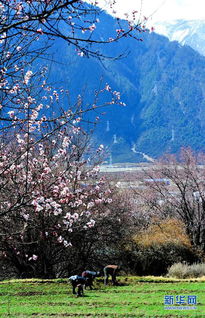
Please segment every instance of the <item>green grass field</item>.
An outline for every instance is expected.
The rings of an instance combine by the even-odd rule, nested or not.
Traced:
[[[116,317],[123,318],[143,317],[147,318],[166,317],[201,317],[205,318],[205,279],[197,280],[174,280],[162,278],[146,277],[121,277],[119,280],[119,286],[106,286],[105,288],[100,280],[95,283],[95,291],[85,290],[85,296],[77,298],[71,294],[71,287],[66,280],[13,280],[0,282],[0,317],[21,318],[26,318],[37,317],[44,318],[77,317],[82,318],[91,317],[95,318],[100,317],[105,317],[112,318]],[[192,310],[164,310],[164,297],[167,295],[174,296],[174,299],[178,295],[187,297],[192,295],[197,297],[197,302],[196,309]]]

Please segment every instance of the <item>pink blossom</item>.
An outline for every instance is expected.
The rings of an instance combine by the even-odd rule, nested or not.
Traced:
[[[49,203],[46,203],[45,207],[46,211],[47,211],[51,209],[51,207]]]
[[[11,52],[8,51],[6,55],[7,59],[8,58],[11,56]]]
[[[106,83],[105,90],[110,91],[111,91],[111,87],[107,84]]]
[[[13,112],[15,111],[9,111],[8,114],[10,117],[11,118],[13,118],[15,113]]]
[[[70,138],[66,136],[67,137],[64,137],[62,145],[63,148],[69,147],[68,146],[70,143]]]
[[[44,169],[44,173],[49,174],[47,173],[51,173],[51,171],[50,167],[45,167]]]
[[[88,218],[91,214],[91,212],[90,211],[86,211],[85,213]]]
[[[60,194],[61,196],[65,196],[70,193],[70,191],[68,187],[64,187]]]
[[[59,186],[55,185],[53,188],[53,192],[54,194],[58,194],[59,192]]]
[[[78,54],[78,56],[83,57],[84,56],[84,52],[80,51],[76,54]]]
[[[63,243],[65,247],[69,247],[70,246],[71,248],[72,244],[71,242],[67,242],[65,239]]]
[[[87,224],[88,227],[90,228],[94,227],[95,223],[95,220],[91,219]]]
[[[42,35],[44,34],[42,29],[40,28],[36,30],[36,32]]]
[[[5,40],[7,35],[6,34],[5,32],[1,35],[0,40],[0,44],[4,43]]]
[[[101,144],[97,150],[97,152],[100,152],[104,150],[104,145]]]
[[[102,199],[97,199],[96,198],[95,203],[98,204],[102,203]]]
[[[23,214],[23,217],[27,222],[29,218],[29,214]]]
[[[43,108],[43,104],[39,104],[36,108],[36,111],[38,111],[42,109]]]
[[[87,205],[87,209],[89,209],[93,207],[94,207],[95,203],[94,205],[94,202],[89,202]]]
[[[39,212],[43,210],[43,207],[41,205],[37,204],[35,207],[36,212]]]
[[[28,71],[27,71],[24,77],[24,80],[25,84],[29,84],[28,83],[33,74],[34,73],[30,70]]]
[[[65,217],[63,218],[70,219],[71,218],[71,214],[70,213],[66,213]]]
[[[72,217],[74,220],[78,220],[79,216],[78,213],[74,213],[72,216]]]
[[[116,31],[118,34],[119,36],[122,32],[123,33],[126,31],[123,29],[116,29]]]
[[[61,236],[59,236],[57,240],[60,244],[61,243],[63,242],[63,237]]]
[[[45,117],[44,115],[41,119],[42,121],[46,121],[47,119],[46,115]]]
[[[57,208],[53,210],[55,211],[52,213],[56,216],[57,216],[62,213],[62,209],[61,208]]]
[[[89,26],[89,30],[92,32],[96,29],[96,25],[95,24],[91,24],[93,25]]]

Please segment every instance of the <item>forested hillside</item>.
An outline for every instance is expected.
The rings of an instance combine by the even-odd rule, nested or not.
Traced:
[[[188,46],[182,46],[177,42],[171,42],[166,38],[153,33],[141,32],[139,40],[125,38],[121,43],[115,43],[108,47],[104,46],[104,54],[113,58],[100,60],[80,56],[71,48],[59,40],[58,47],[55,51],[50,50],[53,60],[50,75],[50,81],[56,85],[69,89],[71,104],[79,93],[83,96],[85,104],[92,100],[93,92],[108,83],[115,91],[120,91],[122,100],[128,106],[124,107],[114,105],[104,109],[95,136],[97,142],[104,143],[110,147],[115,162],[142,160],[136,152],[142,152],[154,157],[158,157],[164,152],[177,152],[181,146],[190,146],[195,150],[205,150],[204,132],[205,120],[205,103],[204,99],[205,93],[205,58]],[[108,30],[115,32],[116,26],[113,18],[105,14],[101,20],[96,31],[102,33],[101,27],[106,39]],[[114,59],[121,54],[124,55],[118,59]]]

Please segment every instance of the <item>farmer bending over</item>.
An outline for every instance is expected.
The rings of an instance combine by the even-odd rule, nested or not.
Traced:
[[[100,275],[100,272],[98,272],[86,270],[87,271],[85,271],[82,273],[82,277],[86,279],[86,285],[91,287],[89,288],[92,289],[93,283],[93,282],[95,278],[96,277]]]
[[[116,275],[120,268],[119,266],[115,265],[106,265],[108,266],[104,267],[104,284],[107,285],[108,283],[108,279],[110,274],[112,278],[112,280],[113,285],[116,285]]]
[[[81,296],[83,290],[83,286],[85,286],[87,282],[86,278],[83,278],[83,277],[76,275],[74,275],[68,278],[71,282],[73,291],[73,294],[76,294],[76,286],[78,289],[77,296]]]

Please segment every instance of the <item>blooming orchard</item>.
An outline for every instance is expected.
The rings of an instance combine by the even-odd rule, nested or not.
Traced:
[[[93,103],[85,107],[79,95],[75,105],[67,107],[65,101],[68,93],[61,89],[55,89],[47,84],[46,77],[47,69],[36,64],[40,57],[45,56],[49,47],[55,43],[54,38],[61,38],[74,48],[80,59],[88,56],[103,57],[99,49],[100,45],[120,40],[121,38],[131,36],[138,39],[138,34],[144,30],[136,23],[136,17],[135,13],[121,25],[120,19],[116,18],[117,25],[116,30],[112,31],[108,39],[103,39],[95,32],[100,20],[101,11],[96,0],[91,5],[81,0],[58,0],[54,1],[46,0],[0,0],[0,164],[0,247],[1,255],[13,264],[20,275],[53,276],[53,267],[69,255],[67,251],[73,244],[74,232],[86,231],[93,228],[99,213],[103,213],[103,207],[111,204],[110,190],[103,179],[97,178],[96,161],[100,162],[104,149],[102,145],[94,152],[90,149],[89,135],[84,130],[85,124],[84,113],[100,108],[106,105],[118,104],[124,106],[120,99],[120,93],[114,90],[107,84],[95,94]],[[100,105],[100,94],[107,96],[105,104]],[[96,124],[99,118],[97,113],[92,124]],[[111,8],[115,1],[110,1]]]
[[[75,107],[59,111],[57,106],[63,103],[63,99],[66,93],[62,90],[58,91],[47,84],[44,78],[45,70],[35,73],[29,70],[21,72],[13,87],[8,89],[4,99],[8,106],[3,109],[8,111],[3,113],[6,120],[2,120],[2,129],[0,147],[0,249],[5,259],[14,265],[19,275],[48,277],[53,275],[53,266],[67,256],[66,250],[72,247],[75,232],[85,231],[93,227],[103,206],[111,203],[110,191],[104,180],[98,178],[98,170],[95,164],[101,160],[105,148],[101,144],[96,151],[91,150],[89,133],[84,130],[84,113],[103,106],[97,103],[96,97],[94,103],[85,108],[79,95]],[[98,97],[102,94],[108,96],[106,105],[121,104],[119,93],[106,86],[96,93]],[[45,115],[47,109],[52,106],[56,111],[56,117],[49,113]],[[93,122],[94,126],[100,117],[96,116]]]
[[[55,256],[64,249],[72,246],[72,238],[73,232],[89,229],[95,225],[95,219],[98,215],[99,207],[111,203],[110,192],[103,179],[97,178],[98,168],[92,165],[92,159],[86,151],[81,130],[74,128],[60,129],[50,138],[36,144],[34,138],[30,138],[30,145],[28,150],[27,134],[16,134],[14,139],[8,144],[1,143],[0,176],[0,212],[1,216],[0,223],[0,246],[6,259],[11,260],[21,274],[30,272],[32,267],[32,275],[47,275],[51,264],[55,263]],[[101,145],[97,150],[98,156],[104,150]]]

